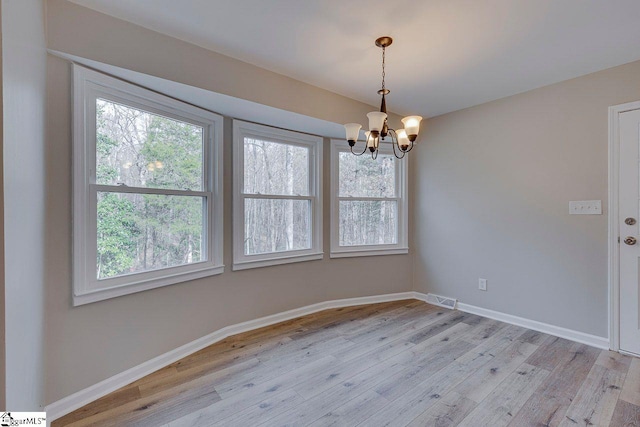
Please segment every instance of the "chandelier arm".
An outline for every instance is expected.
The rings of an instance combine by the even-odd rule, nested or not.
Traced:
[[[410,148],[406,151],[407,153],[411,151],[414,147],[417,144],[413,141],[410,141]]]
[[[405,152],[407,153],[409,152],[414,148],[415,144],[413,141],[411,141],[410,146],[410,148]]]
[[[360,153],[359,154],[353,151],[353,147],[351,147],[351,153],[357,156],[361,156],[366,152],[368,148],[368,142],[370,137],[371,139],[371,135],[370,133],[365,141],[365,142],[363,151]]]
[[[395,130],[390,128],[389,130],[389,134],[391,135],[392,140],[391,142],[394,156],[398,159],[403,159],[407,152],[403,152],[400,150],[402,154],[401,156],[398,155],[396,149],[398,139],[397,138],[397,134]]]
[[[353,151],[353,147],[350,147],[351,153],[357,156],[361,156],[365,153],[367,149],[367,145],[365,141],[365,146],[364,150],[360,153],[355,152]]]

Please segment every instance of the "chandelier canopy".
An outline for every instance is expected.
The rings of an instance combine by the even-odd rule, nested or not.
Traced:
[[[386,48],[392,44],[393,40],[391,37],[385,36],[376,39],[375,44],[382,49],[382,88],[377,92],[381,97],[381,102],[380,111],[373,111],[367,114],[369,125],[369,131],[365,132],[366,137],[364,149],[360,152],[354,151],[354,147],[359,137],[359,133],[362,126],[357,123],[349,123],[344,125],[346,132],[346,138],[353,154],[360,156],[364,154],[368,149],[371,153],[373,159],[377,158],[380,141],[385,141],[386,137],[390,137],[393,148],[394,155],[400,159],[413,149],[419,130],[421,120],[422,116],[409,116],[402,119],[404,128],[396,131],[388,126],[387,122],[386,97],[390,92],[385,85],[385,56]]]

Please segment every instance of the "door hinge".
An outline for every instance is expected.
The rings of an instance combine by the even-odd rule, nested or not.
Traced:
[[[619,235],[617,241],[618,239],[618,243],[620,243],[620,238]]]

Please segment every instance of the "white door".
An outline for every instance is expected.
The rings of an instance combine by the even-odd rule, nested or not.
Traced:
[[[619,180],[619,201],[620,271],[620,350],[640,355],[640,229],[640,110],[633,110],[619,114],[620,161]]]

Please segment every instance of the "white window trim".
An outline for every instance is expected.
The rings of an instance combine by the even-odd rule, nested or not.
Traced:
[[[330,258],[336,258],[404,254],[408,253],[408,158],[400,160],[395,159],[396,187],[397,198],[379,198],[381,200],[398,200],[398,222],[397,226],[398,238],[397,243],[392,245],[366,245],[345,247],[339,245],[339,206],[338,187],[339,156],[339,152],[351,152],[345,141],[331,139],[331,159],[330,164],[331,213],[330,217],[331,231],[330,245],[331,249]],[[380,143],[379,154],[393,154],[393,148],[390,143]],[[368,198],[344,198],[351,200],[363,200]],[[367,151],[364,156],[370,155]],[[369,198],[374,200],[378,198]]]
[[[213,275],[224,272],[223,257],[223,153],[222,148],[223,120],[221,116],[92,70],[74,64],[73,69],[73,238],[73,305],[76,306]],[[97,217],[97,191],[113,187],[95,184],[95,145],[96,133],[95,100],[97,96],[201,126],[204,130],[204,168],[206,187],[203,191],[183,192],[178,190],[179,195],[196,195],[207,197],[207,227],[205,236],[207,260],[192,264],[126,275],[100,280],[95,277]],[[172,191],[148,189],[150,193],[166,194]],[[118,191],[127,192],[127,187],[118,187]]]
[[[323,214],[322,201],[322,172],[323,154],[322,147],[323,141],[322,137],[290,131],[238,120],[233,120],[233,127],[233,239],[233,271],[284,264],[322,259],[324,255],[322,237]],[[243,194],[244,184],[244,140],[246,136],[277,142],[307,147],[309,151],[309,177],[310,183],[309,196],[281,196],[283,199],[302,199],[311,201],[311,245],[310,249],[250,255],[244,255],[244,198],[256,198],[256,195],[247,195]],[[280,196],[264,196],[268,198],[276,198]]]

